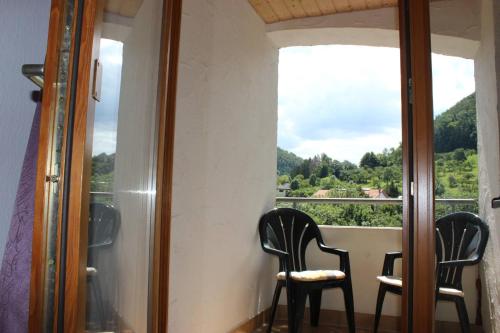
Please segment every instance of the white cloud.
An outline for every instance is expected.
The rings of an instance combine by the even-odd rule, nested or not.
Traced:
[[[455,57],[433,54],[432,57],[432,65],[434,105],[434,112],[437,115],[445,111],[462,99],[475,91],[474,70],[474,62],[471,60]]]
[[[295,147],[293,151],[300,156],[310,156],[317,155],[324,153],[340,161],[348,160],[354,163],[358,164],[362,156],[368,151],[372,151],[378,153],[382,152],[385,148],[396,147],[399,145],[401,135],[399,130],[389,130],[384,133],[368,133],[365,135],[360,135],[353,137],[334,137],[329,139],[319,140],[305,140],[301,142]]]
[[[324,152],[338,160],[346,159],[357,163],[365,152],[370,151],[379,152],[386,148],[396,147],[401,141],[400,56],[399,48],[329,45],[324,46],[284,48],[280,50],[278,101],[278,145],[303,157],[309,157]],[[442,112],[470,93],[474,90],[472,62],[463,59],[440,56],[433,56],[435,109]]]
[[[102,130],[95,130],[93,140],[93,147],[92,156],[100,155],[101,153],[112,154],[116,152],[116,131]]]

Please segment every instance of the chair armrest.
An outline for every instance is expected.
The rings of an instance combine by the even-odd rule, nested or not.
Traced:
[[[290,281],[290,271],[288,262],[289,254],[286,252],[275,248],[266,243],[262,243],[262,247],[264,251],[265,252],[279,257],[280,265],[281,267],[281,264],[284,271],[285,271],[286,281]]]
[[[274,248],[267,244],[262,244],[262,249],[263,247],[264,252],[277,256],[281,259],[284,259],[286,263],[286,260],[289,254],[287,252]]]
[[[402,252],[387,252],[385,255],[382,273],[383,276],[390,276],[394,274],[394,264],[396,259],[398,259],[402,258]]]
[[[330,247],[329,247],[324,244],[320,243],[319,246],[320,250],[324,252],[337,255],[342,256],[347,254],[348,256],[348,251],[341,249]]]
[[[340,270],[347,274],[348,275],[350,275],[350,268],[349,255],[348,251],[341,249],[326,246],[323,242],[318,242],[319,249],[323,252],[336,255],[339,256],[340,262]]]

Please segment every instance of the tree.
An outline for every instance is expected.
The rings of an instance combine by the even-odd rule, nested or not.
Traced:
[[[445,192],[445,188],[444,185],[439,178],[436,179],[435,188],[435,194],[437,197],[441,197]]]
[[[313,174],[309,179],[309,184],[312,186],[316,186],[317,184],[317,179],[316,175]]]
[[[466,160],[467,158],[465,152],[466,151],[462,148],[458,148],[453,152],[453,156],[454,160],[459,161],[461,162]]]
[[[369,152],[364,155],[363,156],[360,162],[360,167],[370,168],[374,168],[378,166],[380,166],[380,162],[376,155],[372,152]]]
[[[293,180],[292,181],[290,187],[293,190],[297,190],[298,188],[299,190],[300,184],[299,180],[295,179]]]
[[[399,190],[394,181],[390,181],[386,186],[385,189],[384,189],[388,196],[392,198],[396,198],[400,195]]]
[[[458,183],[456,179],[453,175],[450,175],[448,178],[449,186],[452,188],[456,188],[458,185]]]
[[[319,174],[319,178],[324,178],[328,176],[329,172],[329,166],[325,163],[323,163],[320,168]]]
[[[282,184],[290,183],[290,178],[289,176],[285,174],[286,175],[279,176],[277,180],[278,185],[284,185]]]

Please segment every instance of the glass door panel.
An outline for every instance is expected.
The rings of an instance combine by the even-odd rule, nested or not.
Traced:
[[[434,121],[435,201],[435,214],[436,220],[448,215],[463,212],[478,214],[479,206],[478,176],[479,172],[478,135],[476,104],[477,98],[476,92],[475,59],[479,47],[481,2],[455,0],[444,3],[430,1],[430,11]],[[454,298],[438,302],[436,308],[436,332],[442,331],[446,325],[453,325],[458,328],[460,320],[464,324],[466,312],[471,324],[481,324],[479,293],[477,286],[479,275],[478,266],[469,266],[450,275],[447,270],[444,277],[438,272],[437,278],[440,283],[447,282],[449,288],[458,289],[464,293],[464,297]],[[453,230],[453,234],[447,235],[445,228],[438,226],[436,236],[437,248],[446,252],[443,260],[457,260],[463,254],[459,247],[464,228]],[[453,253],[447,251],[452,248],[454,243],[458,244]],[[464,311],[456,311],[464,306]],[[455,307],[454,301],[458,302]],[[442,240],[444,245],[440,246]]]
[[[86,329],[91,332],[148,332],[150,324],[150,300],[149,293],[151,282],[152,229],[155,215],[155,174],[156,166],[157,108],[156,103],[162,10],[162,0],[151,0],[122,2],[109,0],[105,2],[98,66],[93,94],[96,104],[92,150],[92,167],[90,183],[90,208],[88,234]]]

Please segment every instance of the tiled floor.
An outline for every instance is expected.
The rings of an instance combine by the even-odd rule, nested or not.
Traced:
[[[339,327],[328,325],[321,325],[318,327],[312,327],[308,324],[304,324],[303,328],[302,333],[348,333],[348,329],[344,327]],[[272,333],[286,333],[288,332],[286,324],[282,323],[278,323],[273,326]],[[372,332],[372,329],[367,329],[360,328],[356,329],[356,333],[365,333]],[[267,327],[262,328],[258,329],[253,333],[263,333],[267,332]],[[391,331],[379,330],[379,333],[396,333],[395,331]]]

